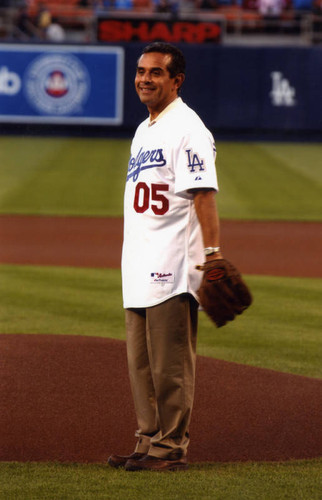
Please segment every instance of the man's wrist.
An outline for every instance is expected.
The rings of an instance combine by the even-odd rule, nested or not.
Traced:
[[[209,256],[214,256],[216,254],[220,253],[221,250],[219,246],[215,246],[217,247],[208,247],[204,248],[204,254],[206,257]]]

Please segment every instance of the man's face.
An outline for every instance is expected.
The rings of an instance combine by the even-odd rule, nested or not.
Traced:
[[[171,79],[167,66],[171,61],[171,55],[154,52],[142,54],[138,62],[135,83],[136,90],[141,102],[147,106],[152,117],[157,115],[169,104],[177,97],[178,90],[182,83],[184,78],[183,74],[177,76]]]

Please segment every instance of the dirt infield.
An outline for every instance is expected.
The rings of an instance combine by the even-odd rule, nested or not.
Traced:
[[[55,217],[8,216],[4,215],[0,217],[0,262],[6,263],[100,267],[112,267],[116,268],[120,266],[122,234],[122,219],[117,218]],[[260,222],[229,221],[223,220],[221,224],[221,237],[224,254],[244,273],[283,276],[322,277],[322,262],[321,258],[322,238],[322,223]]]
[[[111,452],[127,453],[133,451],[135,420],[128,380],[124,342],[108,339],[87,337],[32,335],[2,335],[0,337],[1,360],[0,365],[0,425],[2,437],[0,460],[15,461],[104,462]],[[189,457],[191,461],[213,461],[284,460],[322,456],[321,402],[322,398],[322,381],[198,356],[195,404],[191,426],[191,442]],[[122,224],[121,219],[0,216],[0,262],[4,263],[101,267],[120,267]],[[322,277],[320,253],[322,238],[322,225],[313,223],[259,223],[223,221],[222,230],[224,252],[244,273],[292,276]]]
[[[32,335],[0,335],[0,348],[6,357],[1,365],[2,393],[0,426],[2,430],[2,440],[0,460],[83,462],[104,462],[111,452],[129,453],[134,448],[134,431],[136,427],[127,374],[125,342],[107,339],[86,337]],[[191,426],[191,445],[189,455],[191,461],[214,461],[281,460],[309,458],[321,455],[322,449],[321,411],[322,381],[202,357],[198,357],[195,406]]]

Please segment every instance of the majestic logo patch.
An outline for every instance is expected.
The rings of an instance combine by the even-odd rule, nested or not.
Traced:
[[[174,274],[170,272],[166,273],[154,272],[156,273],[151,273],[150,278],[151,276],[151,283],[159,283],[163,284],[170,283],[174,283]]]
[[[143,148],[141,148],[136,156],[137,157],[131,156],[128,166],[128,170],[127,181],[132,178],[133,182],[136,182],[139,176],[141,171],[152,168],[161,167],[166,166],[166,160],[163,154],[163,149],[156,149],[143,151]]]
[[[198,171],[204,171],[205,169],[204,164],[204,160],[200,159],[197,153],[194,153],[190,148],[186,150],[188,162],[187,166],[190,171],[190,173],[195,173],[197,168]]]

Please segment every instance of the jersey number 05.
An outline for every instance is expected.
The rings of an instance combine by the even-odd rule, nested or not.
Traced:
[[[162,193],[169,190],[169,185],[165,184],[151,184],[151,189],[147,184],[143,182],[139,182],[136,187],[135,191],[134,204],[134,208],[137,213],[143,213],[151,206],[152,211],[157,215],[162,215],[166,213],[169,209],[169,201],[166,196]]]

